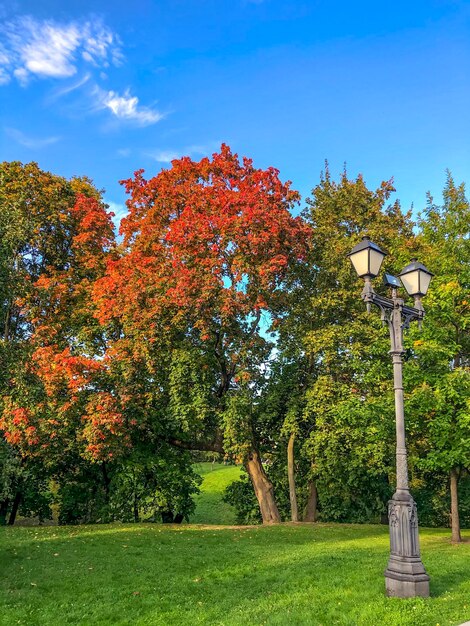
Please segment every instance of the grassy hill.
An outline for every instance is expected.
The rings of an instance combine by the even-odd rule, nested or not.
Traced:
[[[425,529],[421,532],[423,561],[431,577],[431,598],[402,600],[385,598],[383,573],[388,557],[388,528],[380,526],[360,525],[282,525],[270,527],[219,528],[141,524],[68,527],[0,528],[0,624],[7,626],[14,624],[41,626],[83,625],[88,626],[190,626],[201,624],[212,626],[435,626],[452,626],[470,619],[470,542],[455,546],[449,543],[449,531]]]
[[[200,488],[201,492],[196,498],[196,511],[190,519],[191,523],[206,524],[215,524],[230,525],[236,523],[236,519],[235,512],[232,506],[222,501],[223,492],[228,485],[239,478],[241,470],[239,467],[232,465],[225,465],[218,463],[213,464],[209,462],[196,464],[194,468],[196,472],[202,476],[203,480]]]

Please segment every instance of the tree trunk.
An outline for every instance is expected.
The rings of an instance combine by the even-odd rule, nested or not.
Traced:
[[[261,460],[258,451],[252,451],[249,455],[245,463],[245,467],[249,475],[259,504],[260,510],[264,524],[280,523],[280,515],[274,498],[273,487],[266,474],[262,466]]]
[[[316,484],[314,480],[310,479],[308,483],[308,493],[307,502],[304,513],[304,522],[317,522],[317,517],[318,495]]]
[[[0,526],[2,526],[6,525],[6,520],[9,504],[9,499],[6,499],[0,502]]]
[[[102,462],[101,467],[102,472],[104,489],[105,493],[106,504],[109,505],[110,497],[110,488],[111,480],[108,473],[107,468],[106,462]]]
[[[19,506],[21,501],[21,496],[22,498],[21,492],[17,492],[16,494],[13,502],[11,511],[9,516],[8,525],[12,526],[15,522]]]
[[[134,492],[133,508],[134,520],[135,524],[140,522],[139,509],[139,501],[137,496]]]
[[[458,502],[458,483],[459,479],[458,474],[455,468],[450,471],[450,482],[451,504],[451,515],[452,537],[452,542],[456,543],[460,543],[462,541],[460,529],[459,513]]]
[[[289,491],[291,511],[291,518],[292,522],[299,522],[295,482],[294,453],[294,449],[295,435],[296,434],[292,433],[289,438],[287,449],[287,465],[288,473]]]

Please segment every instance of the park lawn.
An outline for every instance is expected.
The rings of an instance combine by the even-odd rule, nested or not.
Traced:
[[[448,530],[422,529],[422,556],[431,578],[431,598],[404,600],[385,598],[383,573],[388,556],[388,528],[373,525],[291,524],[268,527],[163,526],[154,524],[67,527],[0,528],[0,623],[57,626],[72,624],[89,625],[117,625],[188,626],[203,624],[216,626],[295,625],[441,626],[458,624],[470,618],[470,543],[450,545]]]
[[[240,478],[241,470],[239,466],[216,463],[205,462],[194,465],[194,469],[203,479],[200,489],[201,493],[195,497],[196,508],[194,513],[190,518],[190,523],[207,524],[226,524],[230,525],[236,523],[236,511],[231,505],[222,501],[224,491],[227,486]]]

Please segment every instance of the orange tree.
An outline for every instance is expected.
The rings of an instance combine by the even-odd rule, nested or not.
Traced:
[[[1,297],[0,320],[2,331],[0,354],[2,365],[0,380],[0,417],[2,478],[11,477],[3,485],[2,506],[5,512],[9,509],[12,523],[19,503],[25,500],[32,479],[77,463],[77,456],[83,445],[81,434],[82,416],[88,415],[81,405],[91,372],[97,373],[102,367],[99,358],[103,351],[99,324],[93,316],[90,301],[91,286],[104,269],[104,258],[113,243],[114,235],[111,220],[99,193],[87,178],[65,179],[40,169],[35,163],[23,164],[14,161],[0,166],[0,285]],[[19,468],[13,477],[11,467]]]
[[[108,330],[105,360],[125,405],[129,419],[122,431],[132,439],[144,440],[156,449],[164,442],[185,449],[206,450],[234,454],[246,467],[256,493],[264,522],[278,522],[279,516],[271,484],[264,471],[261,455],[266,436],[258,420],[258,398],[273,345],[267,338],[266,330],[271,323],[285,314],[288,299],[286,286],[291,268],[304,260],[309,231],[301,219],[293,217],[289,211],[299,195],[279,179],[278,171],[272,168],[257,170],[249,159],[240,160],[224,144],[220,152],[197,163],[186,157],[172,162],[172,167],[147,180],[141,170],[124,182],[128,195],[128,215],[121,224],[122,248],[119,258],[109,260],[105,277],[97,282],[93,296],[99,320]],[[95,426],[98,433],[102,430],[98,409]],[[98,442],[94,453],[102,453]]]
[[[87,178],[75,178],[70,181],[42,170],[34,163],[13,162],[0,164],[0,359],[1,363],[0,386],[0,460],[2,483],[0,491],[0,508],[12,523],[19,505],[25,506],[30,485],[39,492],[38,480],[43,480],[54,456],[63,463],[76,441],[71,420],[59,413],[69,400],[58,385],[59,372],[65,367],[77,370],[88,367],[85,358],[75,353],[93,354],[98,326],[86,304],[86,293],[103,266],[103,251],[110,246],[113,238],[112,226],[98,192]],[[76,378],[77,389],[81,382]]]

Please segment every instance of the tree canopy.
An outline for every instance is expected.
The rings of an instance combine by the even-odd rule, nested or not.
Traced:
[[[351,180],[345,170],[336,182],[327,167],[299,215],[300,197],[274,168],[260,169],[222,144],[220,152],[196,162],[185,156],[148,179],[141,169],[122,183],[128,195],[127,212],[116,239],[108,207],[89,178],[65,179],[41,170],[36,164],[3,163],[0,168],[0,410],[1,446],[0,521],[14,520],[18,509],[44,517],[52,501],[59,502],[61,522],[150,517],[177,522],[190,515],[199,480],[192,466],[198,455],[214,453],[243,465],[247,476],[228,490],[227,499],[238,507],[241,519],[274,522],[284,519],[358,521],[382,519],[395,482],[393,393],[388,336],[377,315],[367,314],[360,297],[361,286],[346,255],[365,232],[388,253],[385,270],[397,275],[413,256],[419,256],[435,275],[425,302],[426,316],[422,330],[413,327],[406,336],[405,384],[412,487],[428,523],[453,522],[453,540],[459,540],[459,516],[469,523],[468,474],[470,459],[470,342],[469,207],[464,185],[456,185],[449,173],[441,206],[430,197],[417,221],[390,198],[396,190],[388,180],[372,191],[361,176]],[[451,497],[450,511],[436,501],[442,495]],[[387,296],[386,286],[376,288]]]

